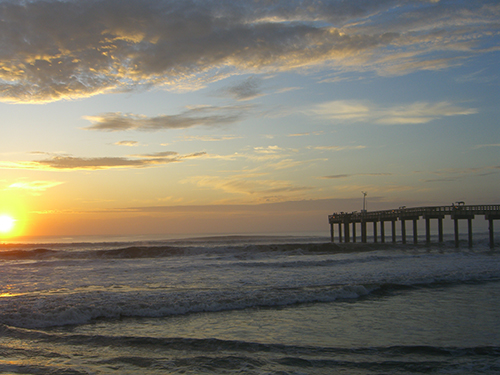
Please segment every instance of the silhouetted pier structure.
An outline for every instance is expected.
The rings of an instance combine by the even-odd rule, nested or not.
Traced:
[[[459,220],[468,220],[468,245],[472,248],[472,221],[476,215],[484,215],[485,219],[489,222],[489,238],[490,248],[494,248],[494,220],[500,220],[500,205],[464,205],[462,201],[455,205],[447,206],[415,207],[411,208],[401,207],[397,209],[370,212],[366,211],[347,213],[342,212],[329,215],[329,220],[331,236],[331,241],[334,242],[334,224],[338,225],[339,232],[338,236],[339,242],[342,242],[342,236],[344,236],[344,242],[350,242],[351,237],[350,230],[352,226],[352,241],[356,243],[356,223],[360,223],[361,231],[361,242],[367,243],[367,223],[372,223],[373,227],[373,238],[374,242],[378,242],[378,232],[377,227],[380,223],[380,242],[385,243],[385,223],[391,222],[392,234],[392,242],[396,243],[396,221],[401,221],[401,240],[404,245],[407,241],[406,234],[406,221],[413,221],[413,243],[417,245],[418,239],[418,234],[417,221],[421,218],[425,219],[426,244],[430,244],[431,240],[430,227],[431,218],[438,221],[438,241],[443,243],[443,219],[448,215],[454,222],[455,247],[459,247]],[[344,233],[342,235],[342,225]]]

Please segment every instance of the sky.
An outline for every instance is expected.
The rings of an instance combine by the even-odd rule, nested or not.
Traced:
[[[16,219],[15,230],[3,236],[147,235],[329,231],[328,213],[361,210],[364,190],[369,210],[432,205],[500,203],[500,5],[499,1],[423,0],[309,0],[66,0],[0,0],[0,213]]]

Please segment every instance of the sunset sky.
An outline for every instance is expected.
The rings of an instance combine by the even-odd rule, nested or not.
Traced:
[[[367,192],[368,210],[424,205],[446,205],[461,199],[468,204],[500,203],[500,3],[496,1],[382,0],[378,1],[236,0],[70,0],[66,1],[0,0],[0,120],[2,132],[0,154],[0,212],[16,219],[15,235],[34,236],[237,233],[328,231],[327,215],[335,211],[361,210],[362,190]]]

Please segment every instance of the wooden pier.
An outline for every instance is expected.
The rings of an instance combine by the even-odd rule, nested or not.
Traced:
[[[385,224],[390,222],[392,230],[392,242],[396,243],[396,221],[401,221],[401,243],[407,244],[406,231],[406,221],[413,221],[413,243],[417,245],[418,239],[418,234],[417,221],[421,218],[425,219],[426,244],[430,244],[431,240],[430,229],[430,225],[431,219],[438,221],[438,241],[443,243],[443,219],[448,215],[454,222],[455,247],[459,247],[459,220],[467,220],[468,224],[468,245],[472,248],[472,221],[476,215],[483,215],[489,224],[489,238],[490,248],[494,248],[494,220],[500,220],[500,205],[464,205],[462,201],[455,205],[445,206],[415,207],[411,208],[401,207],[397,209],[378,211],[366,211],[347,213],[342,212],[329,215],[329,220],[331,236],[331,241],[334,242],[334,224],[338,225],[339,232],[338,237],[340,243],[344,236],[344,242],[350,242],[351,237],[350,230],[352,226],[352,241],[356,243],[356,223],[360,223],[361,233],[361,242],[367,243],[367,223],[372,223],[373,227],[373,238],[374,242],[378,242],[378,224],[380,224],[380,242],[385,243]]]

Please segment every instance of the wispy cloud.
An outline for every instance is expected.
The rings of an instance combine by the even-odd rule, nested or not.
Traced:
[[[500,143],[495,143],[497,144],[487,144],[477,145],[473,146],[473,149],[487,148],[494,147],[500,147]]]
[[[248,78],[242,82],[236,84],[225,88],[219,91],[220,94],[229,96],[237,100],[241,101],[254,99],[263,95],[261,88],[261,79],[254,76]]]
[[[326,66],[335,71],[372,71],[382,74],[403,74],[417,70],[429,69],[436,70],[463,63],[471,54],[485,54],[491,52],[491,41],[497,34],[497,22],[500,16],[500,3],[485,1],[464,2],[460,1],[376,1],[354,0],[347,2],[320,2],[312,0],[275,0],[271,2],[228,1],[164,0],[43,1],[32,0],[23,2],[3,1],[0,10],[0,33],[3,47],[0,57],[0,100],[17,102],[40,102],[91,96],[108,92],[125,92],[141,87],[160,87],[177,90],[197,89],[209,83],[232,75],[267,73]],[[250,80],[243,85],[233,89],[233,96],[242,99],[254,97],[260,92]]]
[[[45,170],[57,170],[61,171],[66,170],[99,170],[119,168],[142,168],[160,166],[165,164],[183,161],[187,159],[202,157],[207,153],[203,152],[181,155],[175,152],[164,152],[154,154],[134,155],[130,158],[124,157],[85,157],[63,156],[54,156],[42,160],[34,161],[4,162],[0,162],[0,169],[22,169]]]
[[[196,126],[218,127],[234,123],[242,119],[244,116],[252,107],[248,105],[219,107],[211,106],[199,106],[188,108],[182,113],[175,115],[162,115],[154,117],[149,117],[144,115],[130,114],[125,114],[117,112],[103,114],[95,116],[85,116],[84,118],[90,121],[93,124],[85,129],[89,130],[112,131],[126,131],[130,130],[145,131],[156,131],[172,129],[184,129]]]
[[[7,189],[16,189],[28,191],[33,194],[37,195],[46,190],[59,185],[63,184],[65,182],[57,181],[24,181],[22,182],[17,182],[9,185]]]
[[[224,141],[228,140],[241,139],[242,137],[243,136],[230,135],[214,136],[210,136],[207,135],[203,136],[183,136],[180,140],[187,141],[200,141],[213,142]]]
[[[125,141],[120,141],[115,143],[115,145],[122,146],[126,146],[131,147],[138,146],[140,142],[127,140]]]
[[[356,101],[333,101],[320,104],[313,108],[312,113],[317,116],[341,123],[356,122],[368,122],[383,125],[400,125],[423,124],[445,117],[476,114],[478,111],[474,108],[466,108],[446,101],[435,103],[420,102],[384,108],[368,102]]]
[[[282,88],[275,91],[276,94],[280,94],[293,91],[299,90],[302,88],[300,87],[284,87],[286,88]]]
[[[253,178],[249,176],[239,175],[229,177],[215,176],[198,176],[186,179],[184,182],[193,183],[200,187],[223,191],[227,193],[247,196],[252,203],[275,201],[284,201],[313,189],[312,187],[294,185],[292,182],[273,179]]]
[[[432,172],[431,173],[440,177],[435,178],[429,178],[419,180],[425,183],[446,182],[452,182],[462,180],[471,177],[482,177],[500,173],[500,165],[498,166],[488,166],[468,168],[456,168],[444,169]]]
[[[357,174],[343,174],[331,175],[320,177],[323,179],[342,179],[354,177],[363,176],[379,177],[380,176],[392,176],[392,174],[390,173],[359,173]]]
[[[292,137],[297,137],[306,136],[315,135],[319,135],[323,134],[323,131],[316,131],[314,132],[296,133],[290,134],[287,136]]]
[[[367,147],[362,145],[358,145],[356,146],[309,146],[308,148],[316,150],[336,151],[355,150],[365,149]]]

